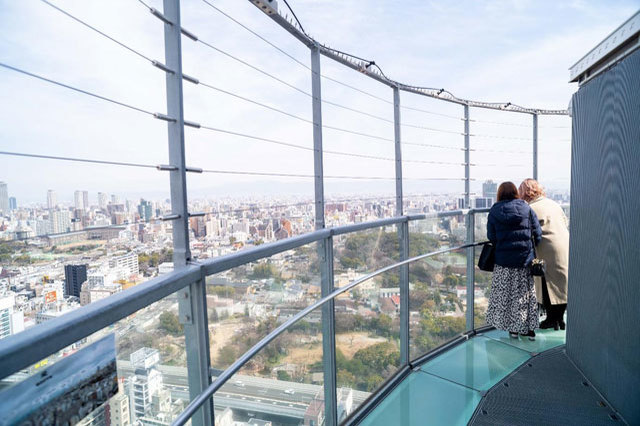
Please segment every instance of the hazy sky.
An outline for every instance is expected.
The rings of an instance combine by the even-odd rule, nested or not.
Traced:
[[[568,68],[639,8],[639,1],[385,1],[289,0],[307,32],[325,44],[376,61],[391,78],[411,84],[445,88],[460,97],[543,108],[566,108],[576,85],[568,83]],[[0,150],[152,164],[168,163],[166,124],[149,116],[76,93],[0,68]],[[39,0],[0,0],[0,62],[8,64],[154,112],[165,112],[165,75],[145,60],[75,22]],[[8,182],[10,195],[18,197],[18,203],[45,202],[47,189],[57,190],[59,200],[71,200],[75,189],[89,190],[92,203],[98,191],[130,196],[167,197],[168,175],[155,170],[0,156],[0,181]],[[186,129],[187,165],[208,169],[313,174],[312,152],[201,129]],[[246,133],[312,147],[311,124],[273,112],[200,85],[185,84],[185,118],[213,127]],[[531,116],[472,109],[471,134],[499,136],[503,138],[472,137],[474,189],[486,178],[519,180],[531,176]],[[183,38],[183,72],[213,85],[311,120],[311,99],[199,43]],[[299,88],[310,92],[310,72],[236,25],[200,0],[183,1],[183,26],[207,42],[257,66]],[[149,57],[164,62],[163,26],[137,0],[50,0],[57,5]],[[280,193],[313,194],[313,181],[305,178],[271,178],[214,174],[188,175],[189,194],[192,198],[223,194]],[[570,160],[569,118],[540,118],[540,179],[551,188],[568,188]],[[310,52],[246,0],[209,0],[308,65]],[[461,165],[404,164],[404,176],[412,178],[436,177],[463,178],[463,151],[405,145],[404,159],[449,162]],[[394,162],[326,154],[325,175],[394,176]],[[394,152],[393,143],[325,129],[325,149],[391,158]],[[324,99],[392,120],[392,106],[324,79],[321,87]],[[325,104],[323,108],[323,124],[393,138],[393,125]],[[391,89],[323,58],[322,73],[392,101]],[[394,182],[327,179],[326,194],[393,192]],[[456,132],[464,130],[462,120],[403,109],[403,123]],[[403,127],[403,141],[459,147],[463,147],[463,135]],[[461,118],[463,107],[404,93],[401,104]],[[463,191],[463,182],[428,182],[407,180],[406,192]],[[161,9],[161,0],[148,0],[149,5]],[[482,121],[507,122],[521,126],[506,126]],[[488,152],[482,150],[526,152],[522,153]]]

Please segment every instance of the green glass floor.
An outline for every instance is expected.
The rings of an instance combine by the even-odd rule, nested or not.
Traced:
[[[453,425],[466,424],[470,419],[481,398],[480,393],[448,381],[420,371],[412,373],[401,383],[359,424],[364,425]]]
[[[478,391],[486,391],[520,365],[530,358],[530,354],[523,350],[483,336],[478,336],[454,347],[440,356],[424,364],[420,370]]]
[[[492,330],[472,338],[454,347],[422,365],[419,370],[415,370],[372,410],[360,424],[386,426],[391,424],[412,425],[463,425],[468,423],[484,393],[537,353],[565,344],[565,331],[537,330],[536,341],[532,342],[525,338],[511,339],[506,331]]]
[[[525,338],[513,339],[509,337],[508,332],[500,330],[493,330],[482,334],[482,335],[494,340],[522,349],[532,354],[539,353],[558,346],[565,344],[565,331],[557,331],[546,329],[548,330],[536,330],[536,341],[531,341]]]

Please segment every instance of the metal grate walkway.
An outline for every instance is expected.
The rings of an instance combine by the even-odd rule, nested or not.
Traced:
[[[491,389],[480,402],[469,424],[474,425],[510,425],[597,425],[610,426],[624,423],[568,359],[563,346],[548,351],[532,358]]]

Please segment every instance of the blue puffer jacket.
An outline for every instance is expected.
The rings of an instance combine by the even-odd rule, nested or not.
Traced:
[[[501,201],[494,204],[489,213],[487,227],[487,238],[496,246],[495,257],[495,264],[506,267],[526,267],[532,262],[534,255],[531,240],[531,233],[532,227],[536,245],[540,242],[542,233],[537,216],[525,201],[518,199]]]

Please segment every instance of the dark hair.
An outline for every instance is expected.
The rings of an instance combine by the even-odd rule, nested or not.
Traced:
[[[508,181],[500,184],[497,194],[497,201],[509,200],[518,199],[519,197],[517,188],[514,183]]]

